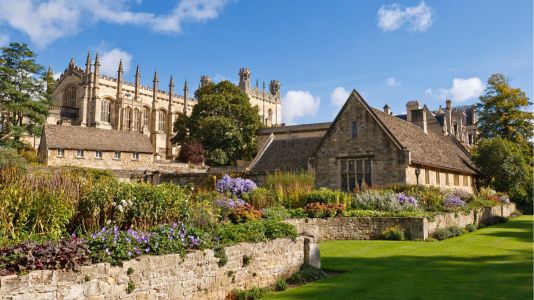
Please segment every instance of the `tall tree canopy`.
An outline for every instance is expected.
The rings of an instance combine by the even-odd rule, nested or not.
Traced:
[[[507,78],[501,74],[493,74],[488,80],[488,85],[483,96],[479,97],[481,102],[478,106],[479,114],[478,127],[481,138],[486,138],[501,137],[516,142],[526,142],[533,137],[533,117],[532,112],[526,110],[528,106],[532,104],[521,89],[511,87],[508,83]]]
[[[0,63],[0,122],[2,126],[0,133],[0,145],[20,148],[24,146],[20,138],[25,134],[38,134],[42,125],[45,121],[51,104],[51,97],[53,80],[51,72],[42,73],[43,67],[36,62],[36,54],[29,49],[26,44],[16,43],[12,43],[7,47],[1,48]]]
[[[204,146],[206,159],[209,165],[226,165],[241,160],[250,160],[254,157],[256,150],[256,131],[262,126],[257,107],[252,107],[246,94],[228,80],[217,83],[209,83],[195,92],[198,104],[194,106],[191,116],[180,114],[174,124],[174,131],[178,133],[173,139],[174,143],[183,145],[188,143],[197,142]]]

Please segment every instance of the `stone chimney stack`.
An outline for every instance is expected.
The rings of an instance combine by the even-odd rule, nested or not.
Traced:
[[[391,108],[386,104],[383,108],[385,113],[389,114],[390,116],[392,113]]]
[[[454,134],[452,126],[452,101],[449,99],[446,100],[445,115],[445,122],[446,132],[450,134]]]
[[[420,103],[416,100],[411,100],[413,101],[408,101],[406,105],[407,121],[409,122],[413,122],[412,111],[421,109],[420,108]]]

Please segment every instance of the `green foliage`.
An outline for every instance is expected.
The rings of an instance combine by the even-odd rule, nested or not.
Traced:
[[[128,284],[126,290],[127,294],[129,294],[133,292],[134,291],[136,286],[135,285],[130,279],[128,282]]]
[[[504,192],[509,194],[512,199],[523,209],[532,211],[533,185],[533,173],[532,158],[526,155],[524,149],[521,145],[500,137],[496,137],[491,139],[482,139],[475,148],[473,154],[473,159],[483,174],[483,183],[493,188],[499,192]]]
[[[130,267],[127,269],[127,275],[129,276],[134,273],[134,269]]]
[[[250,204],[259,209],[263,209],[268,207],[275,206],[279,204],[279,199],[274,191],[269,189],[263,188],[257,188],[244,196],[243,200]]]
[[[273,174],[268,174],[266,178],[265,187],[274,191],[278,198],[281,199],[283,205],[289,208],[295,208],[302,207],[306,204],[304,201],[304,195],[314,189],[314,177],[311,173],[305,172],[298,173],[292,172],[277,172]]]
[[[262,218],[263,214],[262,212],[254,208],[254,207],[247,203],[246,203],[242,206],[240,206],[236,207],[229,212],[227,216],[230,220],[231,221],[236,224],[239,223],[245,223],[245,222],[257,220]]]
[[[304,218],[308,217],[308,215],[304,208],[296,208],[292,209],[289,209],[288,212],[291,218]]]
[[[481,137],[488,139],[499,137],[518,143],[526,143],[533,137],[534,123],[534,119],[532,113],[527,107],[532,104],[521,89],[512,87],[508,84],[508,80],[503,74],[493,74],[488,80],[488,85],[484,95],[480,97],[481,103],[478,105],[479,115],[477,126]]]
[[[226,299],[231,300],[253,300],[260,299],[266,296],[270,291],[268,288],[259,288],[255,287],[247,290],[236,289],[231,292],[226,298]]]
[[[242,260],[242,267],[246,267],[250,265],[251,259],[251,257],[247,255],[243,255]]]
[[[21,149],[25,146],[21,139],[26,134],[36,134],[41,130],[41,126],[45,121],[51,104],[50,99],[50,93],[48,93],[44,83],[50,83],[54,80],[50,78],[51,74],[45,75],[44,81],[40,80],[43,67],[35,61],[36,54],[29,49],[26,44],[16,43],[11,43],[8,47],[1,48],[0,63],[0,105],[1,119],[4,125],[3,129],[0,133],[0,145]]]
[[[205,156],[209,165],[224,165],[241,160],[250,160],[254,157],[256,149],[256,131],[262,126],[257,107],[252,107],[246,94],[228,80],[216,84],[212,83],[205,85],[194,93],[199,102],[194,107],[190,116],[179,114],[174,126],[176,132],[182,132],[173,138],[173,143],[184,144],[195,141],[203,145],[206,151]]]
[[[27,162],[25,158],[19,155],[15,149],[1,147],[0,145],[0,169],[15,168],[13,169],[25,170],[27,167]]]
[[[327,276],[326,275],[321,269],[318,269],[308,265],[303,265],[299,271],[294,274],[288,279],[287,278],[287,283],[292,284],[303,284],[323,279]]]
[[[382,233],[383,238],[386,240],[395,240],[400,241],[405,240],[405,235],[404,231],[400,225],[395,225],[385,229]]]
[[[452,233],[451,232],[448,228],[439,228],[435,230],[434,234],[433,234],[436,239],[440,241],[453,237]]]
[[[221,245],[230,245],[242,242],[259,242],[266,241],[271,239],[288,237],[294,239],[296,238],[297,233],[295,227],[289,224],[283,222],[263,219],[264,220],[249,221],[251,222],[236,224],[223,224],[217,227],[217,236],[219,237]]]
[[[327,204],[340,204],[347,208],[350,204],[351,200],[351,196],[346,193],[338,191],[334,191],[327,188],[320,188],[306,193],[303,197],[303,201],[308,204],[308,203],[312,203],[317,202]]]
[[[226,265],[228,261],[228,257],[223,246],[219,246],[214,249],[214,256],[215,258],[219,258],[218,265],[220,267],[222,267]]]
[[[285,207],[281,206],[272,206],[274,207],[270,207],[263,210],[263,218],[281,221],[286,219],[290,217],[290,213],[289,212]]]
[[[287,289],[288,287],[288,285],[286,281],[282,279],[281,279],[277,281],[275,285],[275,290],[278,291],[283,291]]]
[[[477,226],[474,224],[470,224],[466,226],[465,229],[469,232],[473,232],[477,230]]]
[[[377,210],[359,209],[351,209],[343,212],[343,217],[432,217],[438,213],[429,212],[418,210],[408,210],[395,212],[381,211]]]

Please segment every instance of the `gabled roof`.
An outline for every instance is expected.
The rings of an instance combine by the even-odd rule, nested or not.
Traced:
[[[71,126],[53,125],[48,124],[44,126],[43,134],[47,149],[76,149],[91,150],[114,151],[148,153],[152,153],[152,146],[149,138],[145,135],[141,133],[115,130],[102,129],[89,127]]]
[[[313,156],[317,147],[322,139],[322,137],[307,137],[305,138],[279,139],[275,138],[262,152],[257,162],[250,168],[254,171],[272,171],[276,170],[293,171],[304,171],[308,169],[308,158]]]
[[[315,131],[327,130],[331,123],[329,122],[324,122],[322,123],[315,123],[295,125],[283,126],[279,126],[263,128],[259,129],[257,133],[261,135],[266,135],[272,133],[292,133],[296,132]]]
[[[404,120],[396,116],[390,115],[378,109],[371,108],[356,90],[353,91],[326,133],[321,142],[321,145],[333,129],[338,120],[348,105],[349,101],[360,101],[368,112],[393,142],[400,149],[409,149],[411,154],[412,164],[418,164],[471,174],[476,174],[476,168],[469,154],[454,137],[450,135],[446,135],[439,130],[427,130],[426,134],[422,128]],[[437,121],[429,112],[427,115],[429,125],[439,126]]]

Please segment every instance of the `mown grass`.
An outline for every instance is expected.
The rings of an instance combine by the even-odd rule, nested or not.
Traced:
[[[356,241],[330,241],[321,243],[322,264],[324,269],[346,272],[340,275],[268,296],[273,299],[460,299],[533,299],[533,216],[522,216],[506,223],[485,228],[469,234],[440,242]]]

